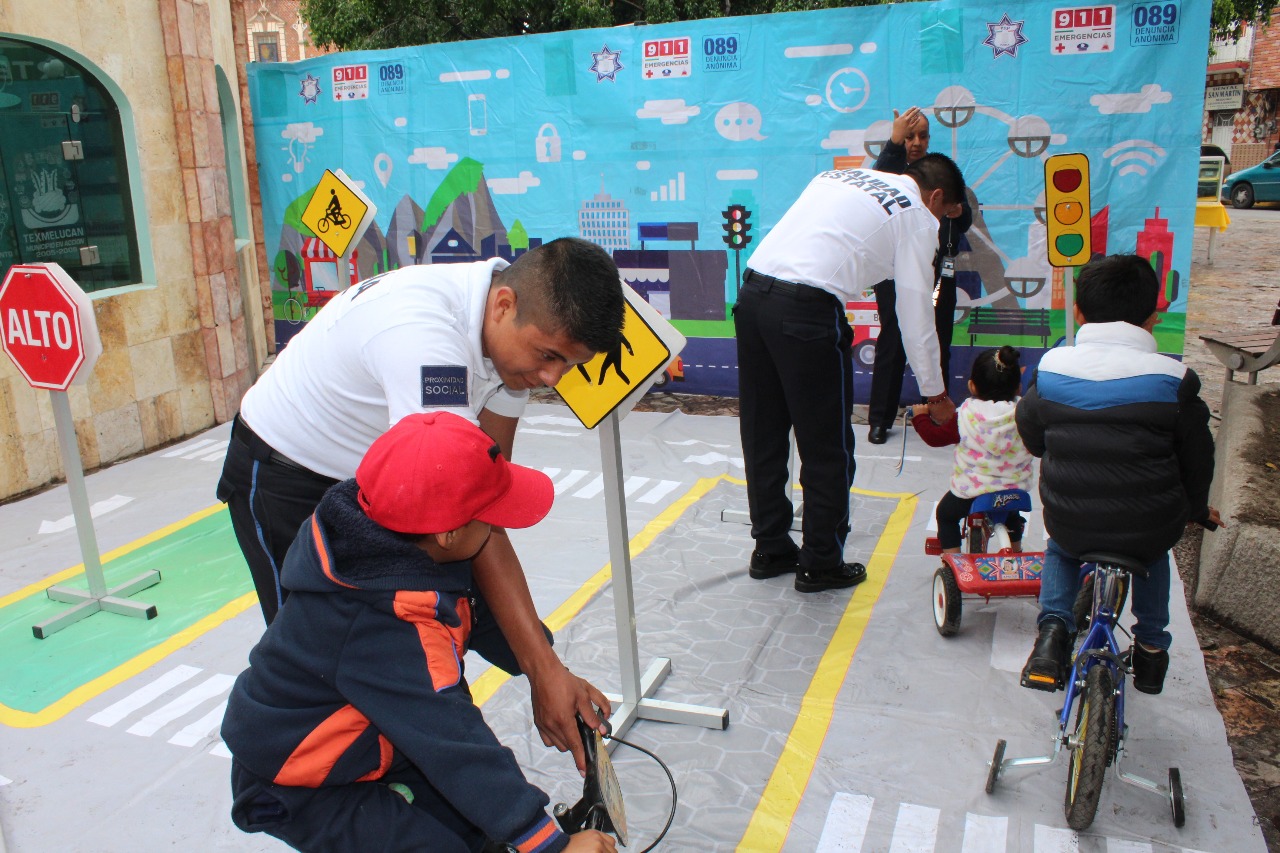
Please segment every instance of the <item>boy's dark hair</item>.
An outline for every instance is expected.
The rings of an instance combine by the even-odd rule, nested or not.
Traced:
[[[620,346],[624,312],[624,302],[618,269],[609,253],[600,246],[578,238],[567,237],[554,240],[527,251],[501,274],[501,282],[517,293],[516,322],[521,325],[532,322],[545,332],[562,332],[596,352],[607,352]]]
[[[928,153],[907,166],[904,174],[913,178],[924,195],[935,189],[942,189],[944,202],[948,204],[959,204],[964,198],[964,179],[961,171],[952,159],[940,153]]]
[[[1149,260],[1133,254],[1119,254],[1093,258],[1080,270],[1076,283],[1076,304],[1086,321],[1091,323],[1124,322],[1141,327],[1156,310],[1160,286],[1154,270]]]
[[[973,363],[970,377],[976,388],[976,396],[983,400],[996,401],[1013,401],[1019,396],[1021,389],[1020,351],[1012,346],[1004,345],[998,349],[989,349],[980,353]]]

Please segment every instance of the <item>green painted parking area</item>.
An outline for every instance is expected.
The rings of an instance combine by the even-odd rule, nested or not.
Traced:
[[[251,579],[235,540],[226,508],[219,504],[101,556],[108,589],[150,570],[160,572],[161,582],[134,595],[133,599],[157,606],[157,617],[150,620],[100,611],[41,640],[33,637],[32,626],[54,617],[71,605],[51,601],[43,591],[55,583],[83,589],[87,587],[82,566],[65,570],[0,599],[0,723],[16,727],[44,726],[257,603]]]

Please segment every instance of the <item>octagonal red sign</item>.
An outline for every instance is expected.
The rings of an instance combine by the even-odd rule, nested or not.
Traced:
[[[64,392],[74,381],[86,379],[101,352],[101,344],[91,303],[87,295],[57,263],[12,265],[0,287],[0,345],[32,387]]]

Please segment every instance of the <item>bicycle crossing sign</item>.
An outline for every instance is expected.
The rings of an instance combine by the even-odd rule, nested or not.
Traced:
[[[302,223],[313,232],[318,239],[337,256],[344,256],[353,243],[357,242],[376,213],[376,206],[340,168],[336,171],[326,170],[301,216]]]
[[[666,319],[632,288],[624,284],[625,308],[622,340],[616,350],[598,354],[591,360],[570,370],[554,388],[587,429],[592,429],[611,413],[619,410],[625,416],[662,371],[683,348],[686,339]]]

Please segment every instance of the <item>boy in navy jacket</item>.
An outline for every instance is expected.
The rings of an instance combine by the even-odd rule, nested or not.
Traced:
[[[353,478],[331,487],[290,548],[281,576],[291,596],[250,656],[250,665],[233,687],[221,733],[232,754],[233,821],[245,832],[265,832],[305,851],[480,851],[499,844],[521,853],[614,851],[613,839],[596,831],[566,837],[545,812],[549,797],[526,781],[510,750],[500,744],[471,700],[463,672],[463,657],[471,642],[471,559],[485,546],[492,526],[531,527],[550,511],[555,491],[543,473],[508,463],[485,432],[452,412],[429,412],[405,417],[372,444]],[[499,632],[475,639],[478,652],[495,661],[514,660]]]
[[[1131,660],[1135,688],[1145,693],[1160,694],[1169,662],[1170,551],[1190,521],[1215,529],[1222,521],[1207,501],[1213,474],[1214,444],[1196,373],[1177,360],[1158,354],[1154,335],[1159,284],[1150,262],[1136,255],[1117,255],[1093,259],[1081,269],[1076,285],[1075,320],[1081,324],[1074,346],[1053,348],[1042,357],[1030,388],[1016,408],[1017,427],[1028,452],[1042,458],[1039,489],[1048,541],[1042,578],[1037,640],[1022,673],[1022,685],[1052,692],[1063,686],[1074,633],[1073,605],[1080,586],[1080,555],[1091,551],[1116,553],[1137,559],[1148,567],[1148,578],[1133,577],[1131,611],[1135,619]]]

